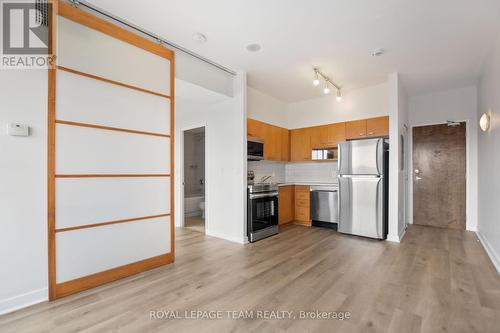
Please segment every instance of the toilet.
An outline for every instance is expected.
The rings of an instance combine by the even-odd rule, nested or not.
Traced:
[[[205,218],[205,203],[206,202],[202,201],[199,203],[199,207],[202,212],[202,218]]]

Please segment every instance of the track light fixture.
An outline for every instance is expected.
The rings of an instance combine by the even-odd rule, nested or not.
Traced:
[[[314,72],[314,76],[313,85],[317,87],[320,83],[320,77],[325,81],[325,85],[323,89],[324,94],[329,94],[331,90],[330,89],[330,85],[336,88],[337,92],[337,96],[336,98],[339,102],[342,98],[341,87],[334,82],[328,77],[321,72],[320,72],[318,68],[315,67],[313,68]]]

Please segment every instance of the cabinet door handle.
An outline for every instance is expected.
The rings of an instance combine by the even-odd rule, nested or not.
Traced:
[[[373,132],[368,132],[369,135],[373,135],[375,133]]]

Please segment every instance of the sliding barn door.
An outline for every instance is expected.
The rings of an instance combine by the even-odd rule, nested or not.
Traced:
[[[52,46],[58,58],[57,67],[49,70],[49,266],[50,298],[55,299],[174,261],[173,193],[173,52],[143,38],[60,2],[57,16],[53,20]]]

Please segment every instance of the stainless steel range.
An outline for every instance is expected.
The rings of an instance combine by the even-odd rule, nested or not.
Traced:
[[[248,185],[248,202],[247,225],[247,233],[249,241],[252,242],[274,235],[278,233],[278,188],[277,184],[263,183],[258,183],[256,184]]]

